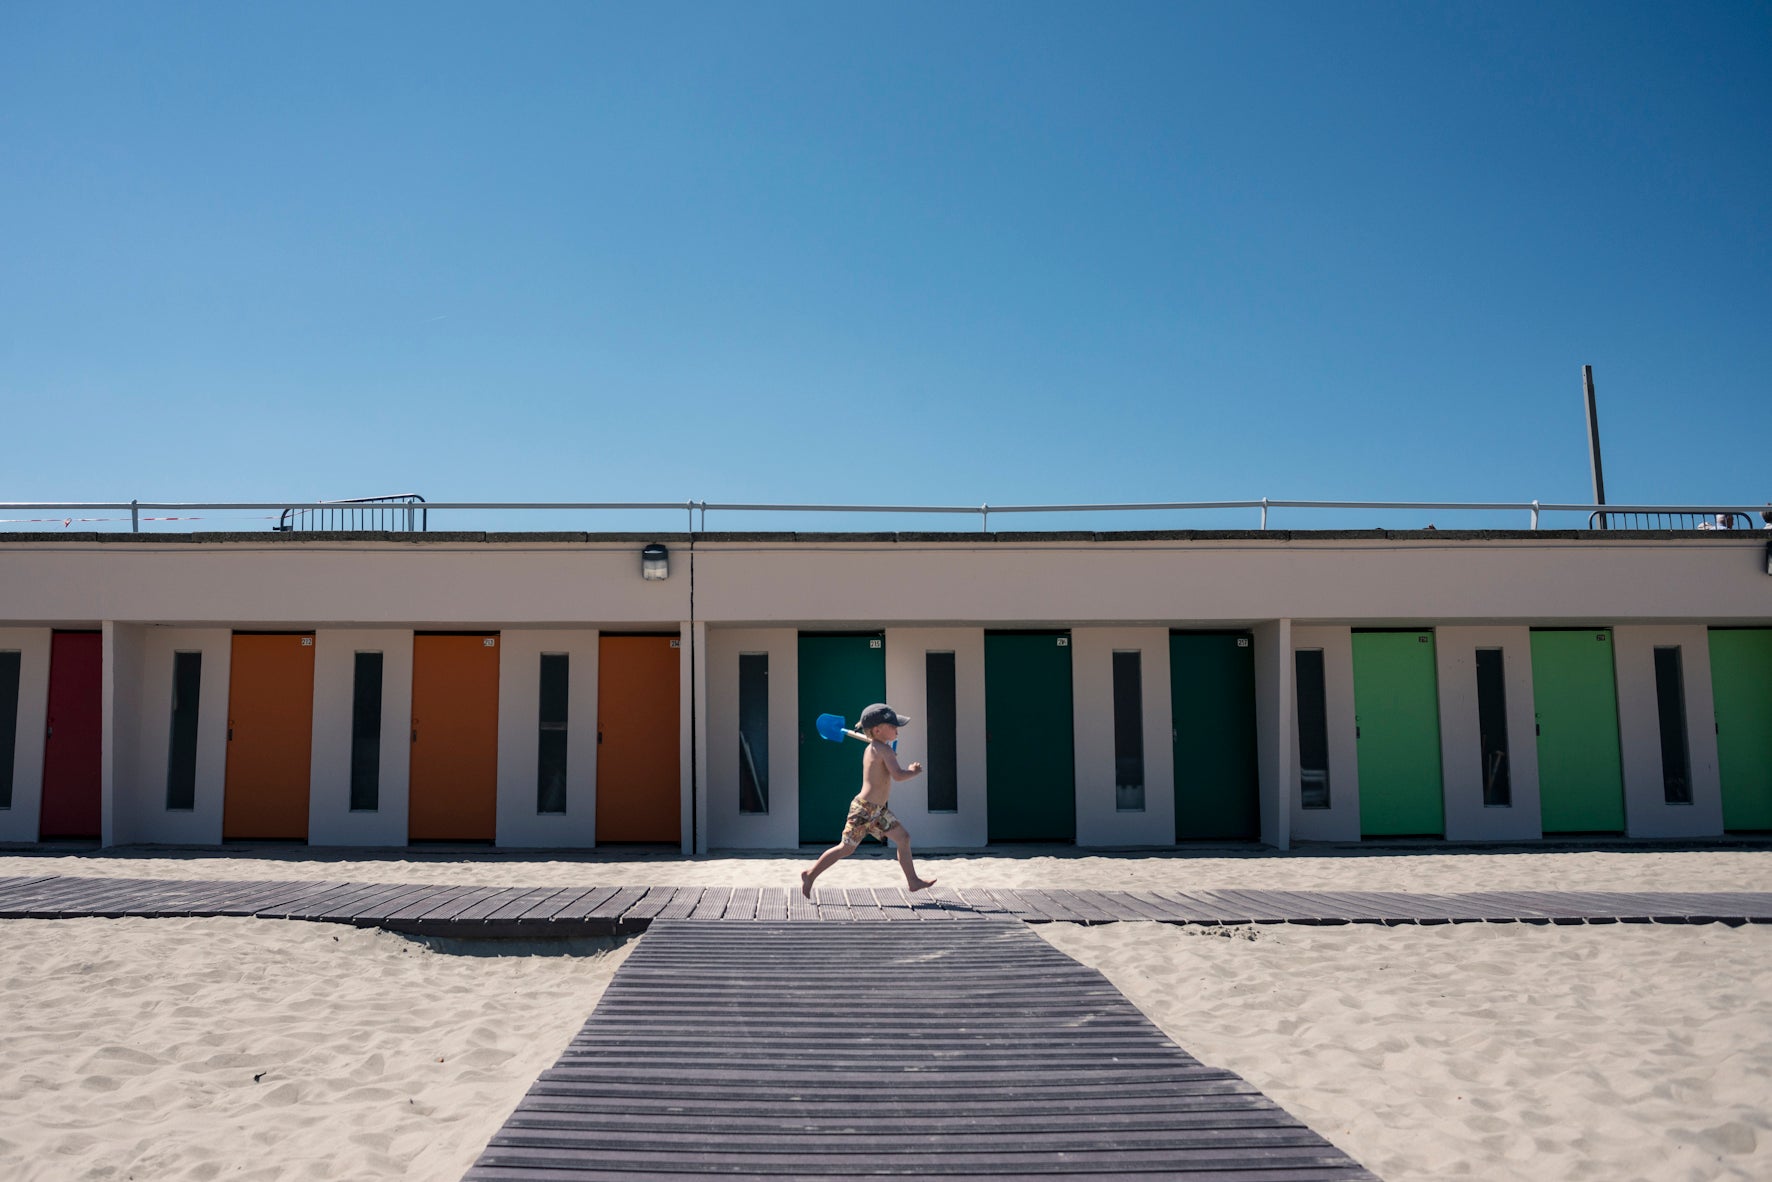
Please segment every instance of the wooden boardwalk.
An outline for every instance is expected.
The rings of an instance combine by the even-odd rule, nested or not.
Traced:
[[[585,886],[539,888],[318,881],[211,881],[45,876],[0,878],[0,918],[248,916],[335,922],[407,933],[469,938],[540,937],[637,934],[658,920],[695,918],[737,921],[949,921],[981,918],[1092,923],[1150,921],[1180,924],[1428,924],[1482,922],[1553,924],[1608,923],[1772,923],[1772,892],[1496,892],[1437,894],[1257,890],[1125,891],[939,888],[912,896],[897,888],[819,888],[811,902],[784,888]]]
[[[956,1179],[1017,1177],[1215,1179],[1221,1182],[1326,1182],[1374,1177],[1234,1073],[1204,1066],[1170,1041],[1100,974],[1075,962],[1015,923],[893,924],[698,921],[658,920],[616,973],[597,1007],[554,1067],[542,1074],[466,1176],[467,1182],[594,1182],[703,1176],[727,1180],[880,1177]]]

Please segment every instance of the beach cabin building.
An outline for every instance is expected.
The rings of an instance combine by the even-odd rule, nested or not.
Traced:
[[[1535,841],[1581,835],[1687,839],[1772,830],[1772,588],[1765,535],[1746,531],[1265,531],[683,534],[278,532],[261,534],[0,534],[0,843],[210,844],[264,841],[359,847],[437,842],[566,849],[641,841],[685,850],[788,849],[832,840],[856,785],[858,752],[818,738],[813,719],[885,700],[912,717],[899,753],[928,772],[895,788],[893,807],[927,849],[1054,841],[1095,848],[1166,847],[1196,842]]]

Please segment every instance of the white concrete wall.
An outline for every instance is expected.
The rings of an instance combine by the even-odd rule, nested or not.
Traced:
[[[1289,618],[1389,626],[1506,620],[1550,622],[1706,620],[1743,622],[1768,618],[1764,542],[1756,538],[1649,542],[1594,538],[1457,539],[1276,536],[1241,539],[1043,542],[1004,537],[975,544],[834,542],[827,546],[779,541],[697,544],[697,611],[703,618],[765,625],[815,622],[830,626],[968,623],[1030,627],[1109,623],[1242,627],[1254,621]]]
[[[309,844],[317,846],[405,846],[408,841],[408,822],[413,634],[410,630],[317,628],[309,805]],[[381,737],[377,809],[352,812],[350,802],[352,723],[355,695],[355,655],[359,652],[381,652],[383,661]]]
[[[928,761],[927,653],[950,652],[955,654],[957,810],[950,812],[929,812],[927,775],[894,785],[890,805],[907,829],[916,848],[976,848],[987,843],[984,641],[983,629],[887,629],[885,632],[887,701],[913,722],[900,733],[898,757],[901,765]]]
[[[1296,643],[1292,621],[1285,619],[1258,624],[1252,629],[1254,652],[1261,841],[1280,850],[1289,849],[1293,839],[1291,809],[1285,797],[1288,784],[1293,786],[1296,798],[1297,768],[1295,673],[1292,653]]]
[[[1077,844],[1084,846],[1170,846],[1175,838],[1174,787],[1169,635],[1168,628],[1076,628],[1071,631]],[[1115,724],[1112,667],[1114,652],[1140,653],[1145,774],[1145,801],[1143,810],[1121,812],[1116,806]]]
[[[257,628],[309,627],[316,624],[414,626],[426,629],[598,623],[605,625],[674,627],[690,613],[686,547],[673,549],[671,578],[645,582],[639,573],[641,542],[585,545],[552,543],[326,542],[268,539],[262,542],[143,542],[4,544],[0,566],[0,597],[8,622],[59,623],[77,618]]]
[[[1719,836],[1723,833],[1721,785],[1708,631],[1703,625],[1687,626],[1622,626],[1612,629],[1617,686],[1627,834],[1632,837],[1659,838]],[[1681,651],[1688,747],[1693,801],[1689,804],[1670,804],[1665,801],[1658,697],[1654,671],[1654,650],[1658,647],[1678,647]]]
[[[709,742],[708,721],[708,630],[705,623],[697,622],[688,630],[693,645],[690,658],[693,677],[686,680],[684,688],[691,705],[688,743],[694,759],[685,765],[693,785],[693,854],[706,854],[710,848],[708,794],[702,782],[708,763]]]
[[[52,631],[46,628],[0,628],[0,652],[17,651],[20,655],[17,715],[15,721],[15,747],[12,758],[12,791],[10,807],[0,807],[0,842],[34,842],[38,840],[42,785],[47,729],[48,686]]]
[[[1330,809],[1304,809],[1296,756],[1289,774],[1289,804],[1293,837],[1302,841],[1355,842],[1361,839],[1359,779],[1352,656],[1351,629],[1345,626],[1303,626],[1293,625],[1290,644],[1293,650],[1321,650],[1324,655],[1325,700],[1330,786]],[[1294,683],[1292,705],[1294,711],[1290,733],[1297,751],[1296,687]]]
[[[708,629],[707,708],[708,721],[707,798],[707,832],[710,849],[798,849],[798,629]],[[769,657],[769,811],[766,815],[739,813],[738,659],[741,653],[767,653]]]
[[[1435,630],[1446,839],[1452,841],[1537,840],[1541,835],[1535,712],[1529,628],[1523,627],[1470,627],[1444,626]],[[1476,665],[1477,649],[1501,649],[1503,662],[1511,794],[1510,807],[1486,807],[1483,802],[1483,777]]]
[[[1393,625],[1496,623],[1769,623],[1763,541],[1755,534],[1650,541],[1594,536],[1501,538],[1321,536],[1276,533],[1238,538],[1044,541],[1005,535],[981,542],[706,540],[696,543],[696,618],[726,625],[828,626],[924,624],[1063,626],[1094,623],[1236,626],[1280,618]],[[426,627],[525,626],[673,627],[690,617],[684,546],[674,546],[673,577],[660,583],[639,578],[639,538],[619,542],[551,543],[229,541],[6,542],[0,564],[0,597],[9,625],[56,625],[104,620],[261,627],[361,624]]]
[[[139,707],[133,720],[134,739],[134,758],[120,763],[114,793],[120,821],[127,827],[126,843],[213,844],[221,843],[227,748],[227,715],[232,633],[225,629],[186,629],[149,626],[140,633]],[[194,807],[186,811],[167,808],[167,785],[170,750],[174,656],[178,652],[201,652],[202,660],[199,699]]]
[[[105,621],[102,627],[102,674],[101,845],[107,846],[135,841],[138,828],[131,806],[132,797],[126,790],[137,758],[142,698],[141,669],[146,627]]]
[[[496,845],[533,848],[591,847],[595,845],[599,640],[597,630],[506,629],[501,632]],[[542,654],[565,654],[568,658],[567,795],[565,813],[543,815],[537,811],[537,774],[539,754],[540,662]]]

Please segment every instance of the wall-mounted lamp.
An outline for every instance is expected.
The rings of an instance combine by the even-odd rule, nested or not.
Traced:
[[[663,544],[652,543],[645,546],[642,551],[641,572],[643,579],[651,581],[666,580],[669,574],[668,550]]]

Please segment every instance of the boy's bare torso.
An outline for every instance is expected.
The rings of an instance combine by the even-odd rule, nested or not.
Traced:
[[[896,757],[889,744],[871,740],[863,756],[863,784],[859,798],[870,804],[882,804],[887,803],[893,779],[893,771],[896,766]]]

